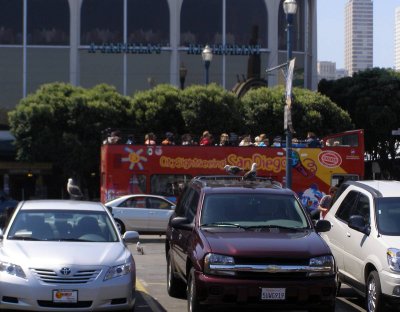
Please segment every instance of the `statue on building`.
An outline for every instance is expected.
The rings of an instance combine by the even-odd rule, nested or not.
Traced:
[[[260,78],[261,66],[261,58],[260,54],[250,54],[248,59],[247,78],[247,79],[254,78]],[[250,39],[249,44],[250,46],[254,46],[258,44],[258,37],[259,29],[258,25],[253,25],[252,30],[252,35]]]
[[[241,97],[248,91],[253,88],[262,87],[268,87],[267,81],[263,78],[261,78],[261,55],[255,53],[249,55],[247,67],[247,77],[243,75],[243,79],[241,82],[237,73],[237,80],[238,80],[237,84],[233,87],[232,91],[236,94],[237,97]],[[248,44],[251,46],[256,46],[258,43],[258,37],[259,29],[258,25],[253,25],[252,30],[252,34]]]

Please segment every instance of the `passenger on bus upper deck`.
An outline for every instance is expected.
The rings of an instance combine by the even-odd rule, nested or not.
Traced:
[[[259,147],[265,147],[269,146],[269,140],[265,133],[263,133],[259,135],[259,141],[257,145]]]
[[[273,140],[272,147],[281,147],[281,138],[280,136],[276,136]]]
[[[134,144],[135,139],[134,141],[134,135],[130,134],[131,135],[128,135],[127,139],[126,144]]]
[[[166,131],[165,138],[162,142],[161,144],[164,145],[175,145],[174,136],[172,132],[167,132]]]
[[[192,137],[189,133],[186,133],[182,135],[181,139],[182,145],[194,145],[194,143]]]
[[[230,132],[229,137],[229,141],[231,146],[237,146],[238,144],[238,135],[234,132]]]
[[[307,144],[305,142],[301,141],[296,138],[293,138],[292,141],[292,147],[296,148],[307,147]]]
[[[252,146],[254,145],[251,140],[251,136],[249,135],[244,135],[242,138],[242,139],[239,144],[239,146]]]
[[[220,141],[218,145],[219,146],[229,146],[230,144],[229,139],[229,135],[226,133],[222,133],[220,136]]]
[[[212,145],[213,139],[212,134],[208,131],[204,131],[200,141],[200,143],[199,145],[203,146],[207,146]]]
[[[112,131],[111,133],[103,143],[104,144],[117,144],[121,143],[120,131],[116,130],[118,131]]]
[[[310,131],[310,132],[307,133],[307,140],[306,140],[308,148],[309,147],[321,147],[321,145],[320,141],[315,134],[315,133]]]
[[[147,145],[156,145],[156,138],[155,134],[151,132],[152,133],[147,133],[145,136],[145,140],[144,144]]]

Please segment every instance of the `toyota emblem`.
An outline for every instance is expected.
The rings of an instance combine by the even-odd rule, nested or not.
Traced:
[[[71,273],[71,269],[66,267],[63,267],[60,271],[62,275],[69,275]]]

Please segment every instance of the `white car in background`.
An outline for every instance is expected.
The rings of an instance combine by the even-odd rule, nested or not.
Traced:
[[[176,204],[163,196],[144,194],[133,194],[131,195],[125,195],[110,201],[105,204],[112,212],[114,218],[121,233],[132,230],[140,233],[153,234],[165,234],[168,222],[168,221],[174,210]]]
[[[0,310],[57,311],[133,311],[135,303],[135,290],[136,272],[134,259],[126,243],[136,243],[139,239],[138,232],[126,232],[122,238],[110,213],[101,203],[67,200],[36,200],[20,202],[13,216],[5,230],[0,232]]]

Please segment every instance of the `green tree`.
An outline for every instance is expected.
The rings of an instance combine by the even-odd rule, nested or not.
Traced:
[[[399,128],[400,122],[400,74],[390,69],[374,68],[357,73],[350,77],[328,82],[322,80],[319,86],[319,90],[328,96],[341,107],[348,111],[356,127],[365,130],[365,149],[371,160],[378,160],[385,171],[390,172],[392,176],[400,177],[400,171],[394,167],[391,160],[395,159],[399,145],[398,139],[390,134],[392,130]]]
[[[204,130],[208,130],[215,134],[219,134],[223,132],[232,131],[241,132],[243,123],[241,115],[239,101],[236,96],[232,93],[215,84],[211,84],[207,86],[199,85],[193,85],[183,90],[181,94],[179,107],[187,130],[192,133],[200,135]]]
[[[178,107],[179,106],[180,96],[179,97],[180,90],[172,85],[163,84],[149,90],[139,92],[133,95],[131,111],[136,114],[136,130],[142,134],[148,132],[152,132],[160,134],[169,131],[176,133],[183,133],[185,128],[181,113]],[[139,141],[138,143],[143,143]]]
[[[292,117],[292,121],[296,136],[300,138],[305,138],[308,131],[312,131],[321,136],[354,128],[347,112],[340,108],[327,97],[315,92],[306,89],[298,88],[293,88]],[[275,136],[284,132],[284,107],[285,103],[284,94],[284,89],[281,85],[273,88],[260,88],[251,90],[242,97],[242,103],[245,121],[245,125],[251,133],[265,133]]]
[[[10,130],[16,138],[17,160],[32,162],[51,162],[59,180],[60,186],[64,185],[67,178],[72,176],[80,180],[82,185],[87,186],[91,172],[98,172],[99,164],[99,152],[102,138],[100,133],[107,127],[126,127],[134,125],[134,116],[129,116],[130,101],[116,92],[115,88],[101,84],[89,90],[62,83],[54,83],[41,86],[36,92],[23,99],[15,109],[9,113]]]

